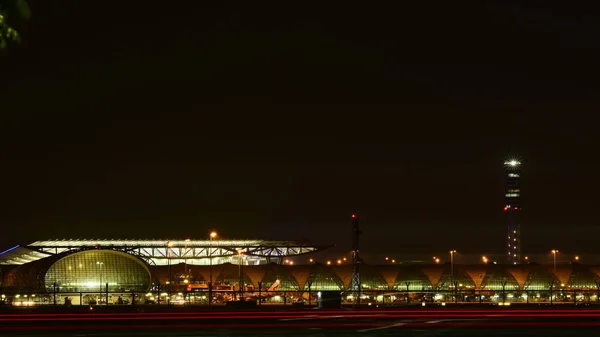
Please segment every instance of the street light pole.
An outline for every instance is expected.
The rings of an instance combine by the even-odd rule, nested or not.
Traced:
[[[456,250],[451,250],[450,253],[451,271],[451,280],[453,284],[454,282],[454,255],[456,252]]]
[[[171,271],[172,271],[171,267],[170,252],[170,248],[172,247],[172,243],[169,241],[167,241],[166,254],[167,259],[168,263],[168,282],[167,280],[168,286],[168,297],[169,295],[168,301],[169,305],[170,304],[172,285],[171,286],[172,281],[172,275]]]
[[[99,266],[100,272],[100,280],[99,285],[100,291],[101,293],[103,289],[102,284],[102,272],[103,262],[98,261],[95,263]]]
[[[553,263],[554,273],[556,273],[556,259],[557,253],[560,251],[556,250],[552,250],[551,252],[553,255]]]
[[[456,252],[456,250],[452,250],[450,251],[451,271],[451,282],[454,295],[454,300],[456,304],[457,298],[456,299],[457,294],[457,286],[454,280],[454,255]]]
[[[188,237],[188,239],[185,239],[184,252],[183,256],[184,260],[184,279],[186,280],[188,279],[187,260],[187,246],[190,241],[191,241]]]
[[[217,235],[217,233],[213,231],[209,235],[209,250],[208,254],[209,262],[209,289],[208,287],[209,292],[209,296],[208,303],[209,307],[210,307],[212,300],[212,289],[213,285],[212,274],[212,241]]]
[[[238,252],[239,278],[239,286],[240,292],[239,299],[241,302],[243,295],[243,283],[242,266],[242,249],[239,249]]]

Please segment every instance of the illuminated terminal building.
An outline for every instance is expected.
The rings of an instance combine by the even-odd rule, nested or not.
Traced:
[[[34,296],[47,302],[56,301],[57,293],[75,298],[74,303],[92,303],[85,297],[106,292],[106,300],[109,304],[108,292],[140,297],[173,296],[184,294],[200,294],[212,283],[214,291],[238,291],[237,285],[244,283],[244,292],[262,293],[290,292],[304,296],[320,291],[332,290],[351,291],[352,285],[353,265],[339,261],[319,263],[305,255],[331,246],[313,246],[289,241],[232,240],[58,240],[35,242],[29,245],[14,247],[0,254],[0,296]],[[460,297],[461,301],[500,300],[519,302],[539,301],[600,301],[600,266],[579,264],[579,258],[556,263],[557,254],[547,256],[543,264],[534,263],[529,258],[525,264],[479,263],[465,264],[460,261],[431,261],[427,263],[413,263],[361,264],[361,296],[375,298],[379,301],[396,301],[404,293],[411,299]]]
[[[26,246],[17,246],[0,253],[1,284],[5,289],[13,287],[35,291],[54,291],[57,286],[62,291],[88,292],[93,291],[104,291],[107,286],[109,291],[146,291],[156,285],[173,283],[180,279],[197,283],[206,283],[208,278],[201,275],[191,277],[194,271],[206,270],[213,265],[251,265],[280,264],[287,258],[318,251],[331,246],[313,246],[291,241],[241,240],[51,240],[34,242]],[[225,283],[233,281],[228,279]]]

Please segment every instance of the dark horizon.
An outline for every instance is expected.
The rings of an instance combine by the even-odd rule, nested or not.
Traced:
[[[600,225],[597,216],[600,162],[594,154],[600,146],[593,117],[598,110],[595,52],[600,31],[594,14],[582,7],[493,1],[474,4],[444,4],[434,11],[423,5],[409,5],[399,12],[386,8],[322,5],[292,10],[186,2],[185,9],[158,9],[131,3],[121,5],[118,10],[97,12],[73,1],[46,2],[31,0],[33,18],[23,33],[23,45],[1,58],[0,107],[4,113],[2,127],[2,199],[0,250],[37,240],[56,238],[204,238],[213,228],[224,238],[290,239],[337,245],[332,255],[351,249],[350,213],[359,214],[362,228],[361,249],[371,254],[402,253],[433,254],[454,249],[466,253],[503,253],[505,245],[504,188],[504,160],[517,155],[523,163],[521,233],[523,254],[542,254],[554,249],[573,254],[595,254]]]

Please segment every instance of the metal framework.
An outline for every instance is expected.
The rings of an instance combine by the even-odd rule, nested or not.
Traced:
[[[97,239],[85,240],[70,239],[72,240],[56,240],[36,241],[22,248],[23,254],[29,258],[20,260],[10,259],[11,263],[7,263],[7,259],[0,253],[0,264],[21,264],[34,261],[48,256],[70,251],[93,249],[110,249],[122,251],[138,256],[153,265],[166,265],[180,263],[203,265],[213,264],[232,262],[238,263],[238,259],[243,256],[243,263],[250,264],[259,264],[272,261],[278,262],[285,257],[296,256],[311,253],[332,246],[316,246],[294,241],[242,240],[104,240]]]

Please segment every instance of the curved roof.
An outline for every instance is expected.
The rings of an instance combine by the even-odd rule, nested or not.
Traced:
[[[10,287],[16,287],[24,291],[39,291],[44,289],[44,276],[48,269],[57,261],[64,257],[67,253],[51,256],[32,262],[34,263],[26,263],[19,266],[9,272],[3,281],[5,286]]]
[[[226,257],[233,257],[241,253],[245,256],[261,258],[276,258],[301,255],[332,247],[332,245],[311,245],[304,242],[294,241],[246,240],[196,240],[142,239],[138,240],[128,239],[109,240],[105,239],[60,239],[52,240],[36,241],[24,247],[16,246],[0,254],[0,264],[22,264],[35,261],[53,255],[69,251],[92,249],[110,249],[124,251],[138,256],[150,261],[174,259],[200,259]]]
[[[47,290],[52,290],[54,285],[58,285],[61,291],[98,291],[99,289],[111,291],[146,291],[151,285],[151,275],[147,265],[142,259],[122,251],[108,249],[94,249],[68,252],[58,260],[50,265],[46,272],[41,275],[43,284]],[[33,264],[42,263],[45,259]],[[22,268],[27,266],[19,266]]]
[[[18,245],[1,252],[0,253],[0,265],[20,265],[39,260],[40,259],[51,256],[51,254],[44,253],[39,251],[30,249]]]
[[[27,246],[32,247],[43,247],[47,248],[64,247],[74,248],[75,247],[93,247],[97,246],[118,248],[121,247],[130,247],[135,248],[140,247],[151,248],[178,247],[186,247],[190,248],[195,247],[227,247],[238,248],[266,246],[272,247],[276,246],[287,247],[291,246],[304,247],[312,247],[304,242],[294,241],[258,240],[251,239],[231,240],[222,240],[218,239],[212,240],[191,240],[169,239],[69,239],[57,239],[55,240],[46,240],[33,242]]]
[[[65,282],[65,280],[73,280],[80,283],[90,283],[90,275],[95,276],[97,266],[95,261],[106,261],[105,268],[103,272],[106,282],[110,283],[110,288],[126,286],[138,286],[138,291],[146,291],[151,281],[150,271],[143,260],[129,254],[116,250],[83,250],[81,251],[68,251],[32,262],[20,265],[9,271],[3,280],[6,287],[16,288],[20,291],[43,291],[49,288],[52,289],[52,280],[61,286],[62,290],[69,290],[68,286],[73,287],[73,281]],[[91,290],[88,284],[79,284],[76,289],[69,289],[72,291]],[[67,272],[67,264],[80,265],[72,271],[70,265]],[[140,271],[145,272],[147,277],[139,278]],[[89,266],[91,260],[94,272],[90,273]],[[100,284],[94,284],[94,290],[97,290]],[[148,282],[141,284],[141,289],[139,286],[142,281]],[[124,257],[127,262],[122,262]]]

